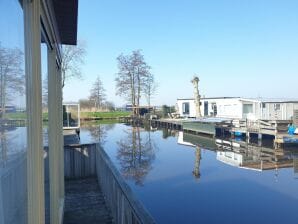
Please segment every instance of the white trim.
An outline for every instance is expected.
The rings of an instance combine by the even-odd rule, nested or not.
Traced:
[[[44,184],[44,168],[42,130],[42,105],[41,82],[41,40],[40,17],[40,0],[36,0],[32,1],[23,1],[24,15],[25,57],[26,90],[26,103],[28,127],[27,128],[27,178],[28,212],[28,223],[33,224],[44,224],[45,222]]]

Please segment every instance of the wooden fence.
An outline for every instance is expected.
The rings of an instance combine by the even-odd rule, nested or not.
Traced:
[[[151,216],[144,207],[134,195],[129,186],[125,182],[123,178],[103,149],[97,144],[87,144],[83,145],[76,145],[66,146],[64,150],[65,168],[65,178],[69,179],[78,178],[82,178],[92,176],[97,176],[100,187],[105,197],[106,202],[111,211],[111,213],[115,223],[120,224],[153,224],[155,222]]]
[[[75,145],[65,146],[64,149],[64,166],[65,178],[68,179],[75,179],[87,177],[96,176],[96,144],[84,144],[82,145]]]
[[[155,222],[151,216],[139,201],[134,195],[128,185],[127,185],[118,171],[112,163],[110,159],[103,149],[97,144],[96,163],[97,173],[99,182],[106,200],[107,205],[110,207],[112,214],[115,223],[120,224],[151,224]]]

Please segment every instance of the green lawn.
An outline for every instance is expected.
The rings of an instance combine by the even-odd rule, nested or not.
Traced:
[[[126,117],[131,115],[131,112],[117,111],[113,111],[115,112],[81,112],[81,118],[94,118],[111,119],[115,119],[121,117]],[[8,119],[26,119],[26,113],[22,112],[19,112],[15,113],[9,113],[5,114],[5,118]],[[43,120],[48,120],[48,114],[49,113],[45,112],[43,114]]]
[[[9,119],[24,119],[22,120],[26,119],[26,113],[22,112],[18,112],[14,113],[6,113],[4,116],[4,118]]]
[[[115,111],[113,112],[81,112],[81,118],[104,118],[102,119],[109,118],[113,118],[126,117],[131,115],[131,112],[119,111]]]
[[[9,119],[20,119],[25,120],[26,118],[26,113],[24,112],[18,112],[14,113],[6,113],[4,117],[4,118]],[[48,120],[48,114],[49,113],[45,112],[41,115],[43,116],[43,120]]]

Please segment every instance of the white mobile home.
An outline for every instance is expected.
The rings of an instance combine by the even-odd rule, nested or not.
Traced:
[[[289,120],[293,118],[294,110],[298,110],[298,100],[275,100],[255,99],[251,99],[236,97],[219,97],[215,98],[201,98],[201,110],[202,116],[207,117],[231,118],[238,119],[248,119],[255,120],[259,119],[270,120]],[[195,104],[194,99],[178,99],[176,105],[178,112],[181,117],[195,117]]]

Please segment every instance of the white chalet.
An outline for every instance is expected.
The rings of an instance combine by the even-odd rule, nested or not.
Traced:
[[[256,120],[260,119],[267,120],[289,120],[293,118],[294,110],[298,110],[298,100],[272,99],[252,99],[236,97],[217,97],[213,98],[201,98],[201,115],[204,117],[233,118],[234,119],[247,119]],[[195,103],[193,97],[188,99],[177,99],[176,106],[180,117],[195,117]]]

